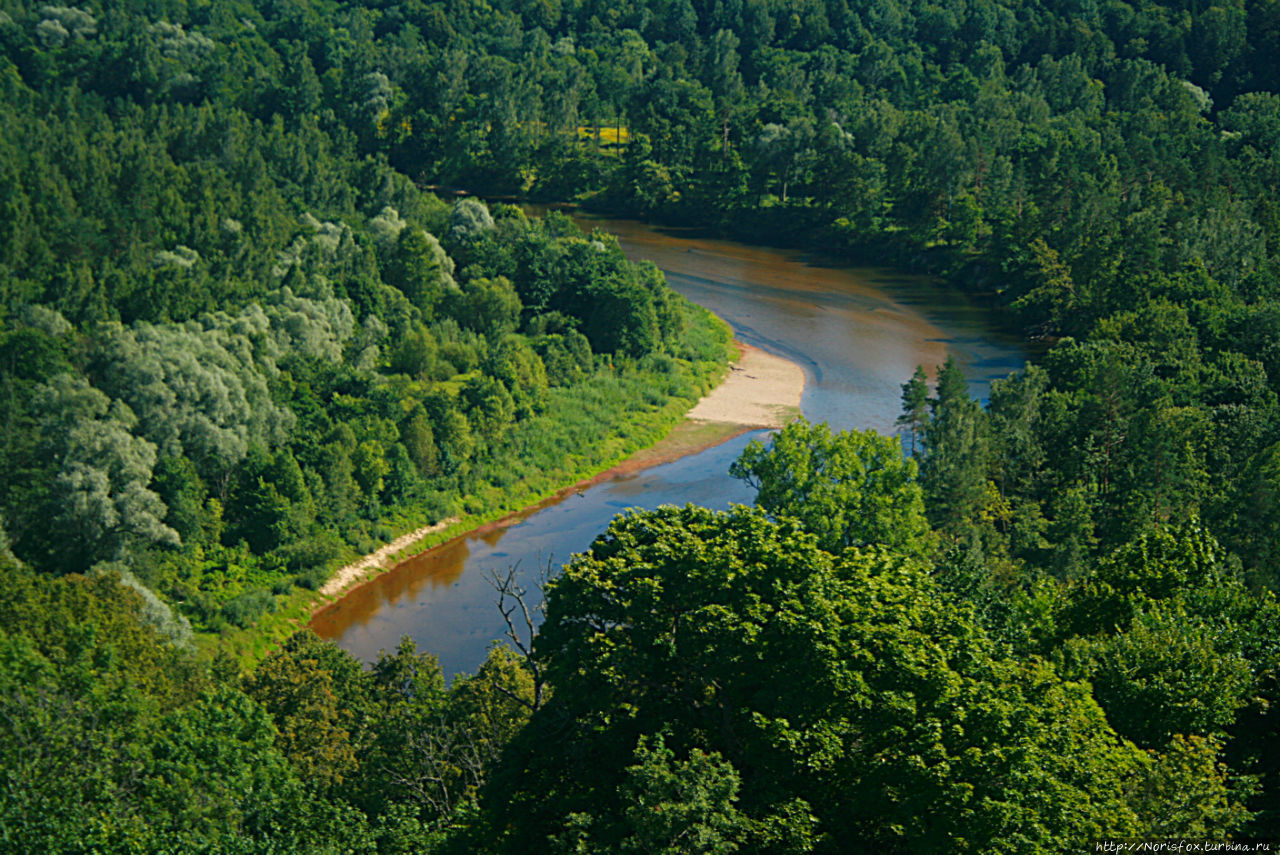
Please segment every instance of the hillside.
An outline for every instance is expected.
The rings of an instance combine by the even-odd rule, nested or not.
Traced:
[[[1095,838],[1273,836],[1280,827],[1280,606],[1280,287],[1280,12],[1270,3],[827,0],[387,2],[99,2],[67,7],[0,0],[0,563],[0,845],[13,852],[158,852],[1074,852]],[[451,514],[481,519],[607,466],[655,438],[697,400],[727,359],[728,331],[669,291],[656,267],[628,261],[612,237],[477,196],[548,198],[942,274],[1046,349],[977,403],[953,362],[903,378],[905,457],[898,438],[798,423],[747,449],[731,471],[758,489],[757,509],[669,508],[622,517],[548,586],[543,630],[447,688],[434,659],[406,644],[368,669],[306,632],[276,643],[285,616],[348,559]],[[259,661],[246,671],[226,651],[237,632]]]

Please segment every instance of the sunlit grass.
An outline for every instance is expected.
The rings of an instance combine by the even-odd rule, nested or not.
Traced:
[[[601,145],[614,146],[626,145],[629,141],[629,132],[627,127],[623,126],[604,125],[599,128],[599,140]],[[578,136],[581,141],[594,142],[596,138],[596,126],[578,126]]]

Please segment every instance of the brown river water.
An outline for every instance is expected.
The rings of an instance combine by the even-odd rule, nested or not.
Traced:
[[[807,418],[843,429],[856,428],[891,432],[900,410],[901,387],[919,364],[931,370],[953,354],[967,374],[972,394],[985,400],[990,381],[1020,368],[1027,355],[1016,340],[994,329],[987,312],[932,279],[876,268],[850,268],[812,254],[696,237],[633,221],[579,217],[583,229],[599,227],[616,235],[630,258],[655,262],[674,289],[729,321],[740,340],[799,363],[807,374],[802,409]],[[311,628],[363,660],[373,661],[381,649],[392,650],[406,634],[439,658],[447,676],[474,671],[504,629],[487,572],[515,567],[531,588],[540,567],[557,566],[585,548],[624,509],[691,503],[714,508],[753,501],[753,491],[728,476],[729,466],[756,432],[688,457],[565,494],[496,525],[460,537],[406,561],[355,590],[312,618]]]

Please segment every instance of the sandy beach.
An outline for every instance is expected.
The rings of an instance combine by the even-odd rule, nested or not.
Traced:
[[[458,521],[457,517],[450,517],[432,525],[423,527],[397,538],[376,551],[338,570],[318,592],[322,597],[334,597],[360,582],[368,576],[389,568],[395,555],[418,541],[432,533],[444,530]]]
[[[730,369],[728,377],[705,397],[687,414],[687,418],[697,421],[727,423],[757,428],[781,428],[799,415],[799,407],[805,384],[804,372],[799,365],[749,345],[737,343],[743,355]]]

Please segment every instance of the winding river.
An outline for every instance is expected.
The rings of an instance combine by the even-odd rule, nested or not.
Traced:
[[[676,290],[728,320],[740,340],[801,364],[808,379],[801,406],[807,418],[842,428],[870,428],[889,433],[900,410],[901,386],[920,363],[931,369],[953,354],[964,369],[974,395],[986,399],[990,381],[1021,367],[1026,355],[1016,340],[995,331],[984,311],[932,279],[875,268],[850,268],[810,254],[695,237],[632,221],[581,217],[582,228],[600,227],[617,235],[630,258],[654,261]],[[689,502],[714,508],[753,501],[752,490],[728,477],[729,466],[757,431],[693,456],[610,480],[526,512],[505,525],[467,535],[409,560],[357,589],[313,618],[312,628],[363,660],[374,660],[380,649],[394,649],[403,635],[413,636],[420,648],[438,655],[446,676],[474,671],[504,627],[486,571],[514,566],[531,588],[541,566],[558,565],[582,550],[623,510]]]

